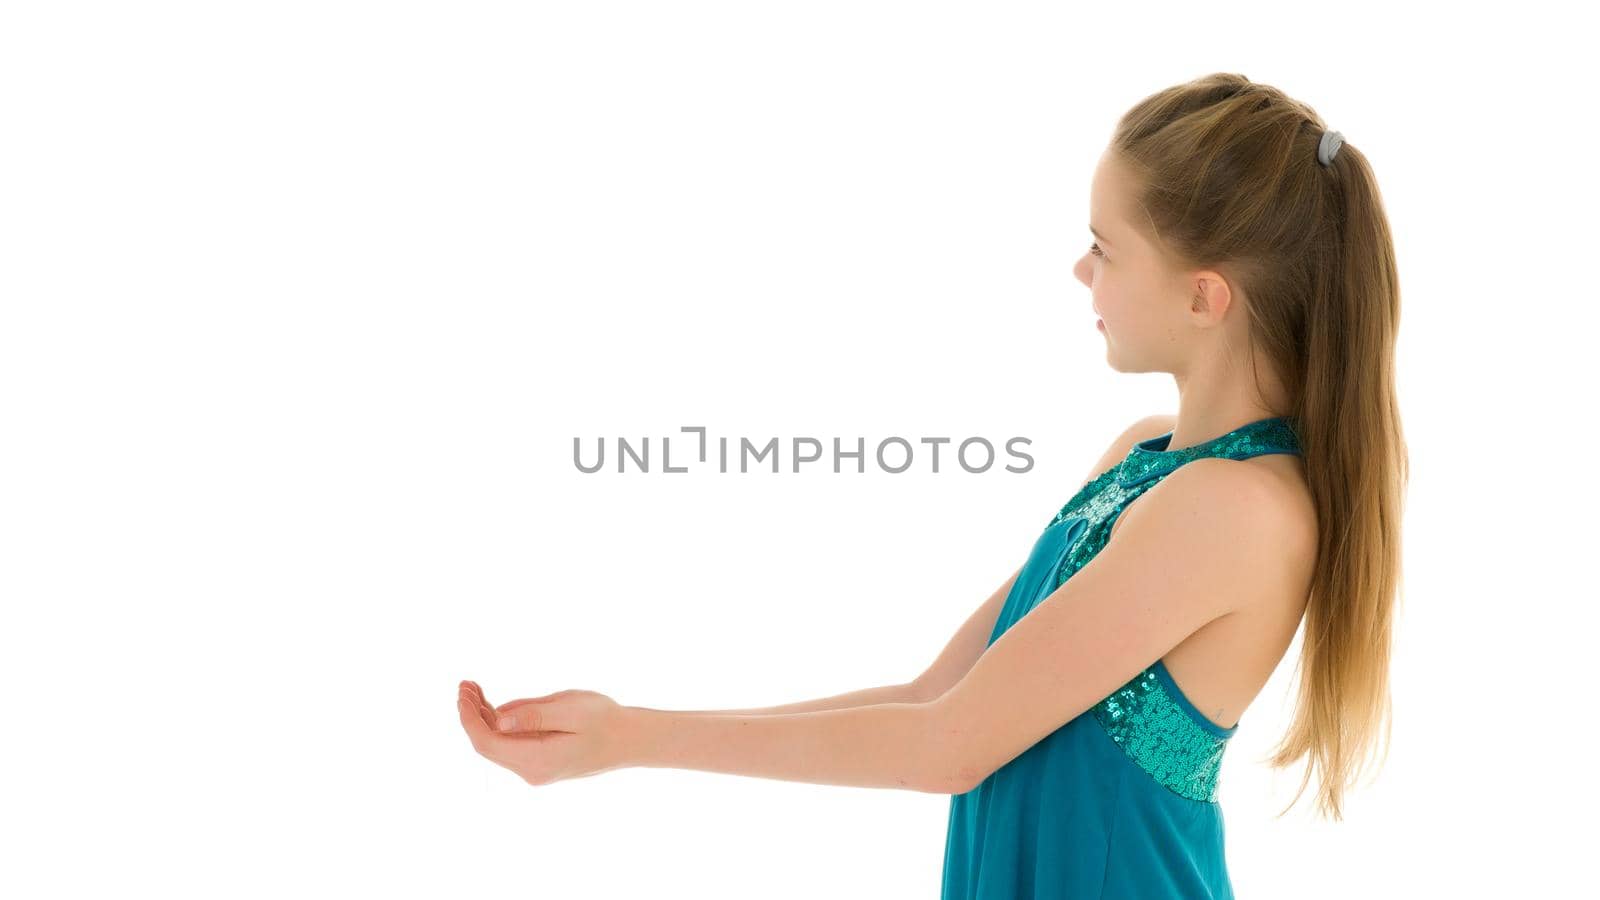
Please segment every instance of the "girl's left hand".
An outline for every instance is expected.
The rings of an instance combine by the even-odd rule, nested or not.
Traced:
[[[623,708],[606,695],[586,690],[567,690],[537,698],[509,702],[498,709],[490,705],[476,683],[464,680],[459,686],[458,709],[461,722],[475,749],[483,756],[521,776],[529,784],[537,786],[567,779],[590,776],[624,766]],[[498,727],[501,719],[511,719],[509,728]]]

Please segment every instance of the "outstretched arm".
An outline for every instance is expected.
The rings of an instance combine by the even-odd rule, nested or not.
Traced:
[[[638,707],[621,708],[627,766],[689,769],[783,780],[860,787],[906,789],[934,793],[955,793],[954,767],[948,763],[955,736],[940,734],[932,703],[893,703],[778,715],[711,715]]]

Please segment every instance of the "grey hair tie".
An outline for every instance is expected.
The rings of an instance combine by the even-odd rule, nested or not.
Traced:
[[[1339,131],[1325,130],[1321,137],[1318,150],[1318,162],[1324,166],[1330,165],[1343,143],[1343,136]]]

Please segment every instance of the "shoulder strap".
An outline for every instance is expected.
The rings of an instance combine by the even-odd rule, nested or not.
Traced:
[[[1286,417],[1274,417],[1249,423],[1225,434],[1199,444],[1173,451],[1166,451],[1172,437],[1172,432],[1137,443],[1116,469],[1116,482],[1126,489],[1163,477],[1182,465],[1199,458],[1214,457],[1241,459],[1272,453],[1300,453],[1300,444],[1290,422]]]

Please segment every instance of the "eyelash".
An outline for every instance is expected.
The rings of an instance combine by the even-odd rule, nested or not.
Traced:
[[[1097,241],[1093,243],[1091,243],[1090,252],[1095,255],[1104,258],[1104,253],[1098,247]]]

